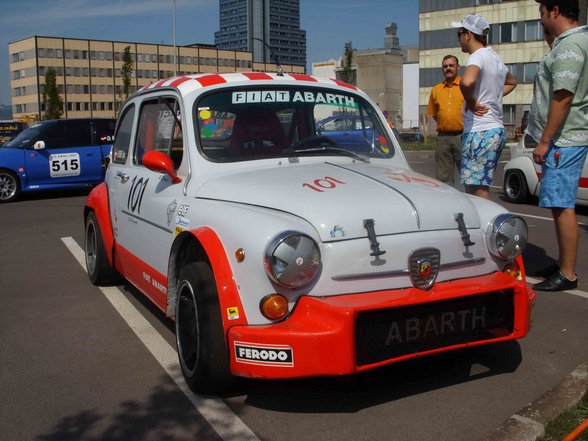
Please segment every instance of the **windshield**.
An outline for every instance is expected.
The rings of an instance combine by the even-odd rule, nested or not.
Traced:
[[[1,147],[6,148],[18,148],[23,149],[30,145],[33,142],[40,139],[41,130],[42,124],[37,124],[19,133],[16,137],[2,145]]]
[[[205,156],[216,161],[240,161],[272,157],[329,155],[334,156],[348,156],[364,160],[371,157],[382,158],[391,158],[394,154],[393,144],[386,131],[382,126],[374,108],[363,98],[350,92],[317,88],[260,86],[255,88],[222,90],[208,94],[196,102],[194,110],[196,129],[200,139],[200,148]]]

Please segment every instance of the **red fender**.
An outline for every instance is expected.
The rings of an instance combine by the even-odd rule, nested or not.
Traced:
[[[114,239],[112,226],[109,211],[108,189],[105,183],[103,181],[91,191],[87,199],[85,207],[85,212],[92,210],[95,214],[100,230],[105,249],[110,264],[114,269],[113,255]]]
[[[215,232],[211,229],[207,227],[201,227],[194,230],[190,231],[198,240],[201,243],[209,258],[216,282],[224,329],[227,330],[231,327],[237,325],[247,325],[247,320],[231,268],[226,251],[221,241]]]

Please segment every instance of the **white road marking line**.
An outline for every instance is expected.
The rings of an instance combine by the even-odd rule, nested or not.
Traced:
[[[179,366],[176,352],[169,344],[116,287],[98,287],[121,316],[155,358],[178,387],[187,397],[220,437],[225,441],[261,441],[221,399],[213,397],[204,397],[193,393],[188,387],[184,380]],[[85,253],[72,237],[62,237],[62,241],[86,272],[85,261]]]
[[[553,222],[553,218],[549,217],[545,217],[532,215],[528,214],[520,213],[514,213],[514,212],[511,214],[515,214],[521,216],[533,218],[543,220],[549,221]],[[588,224],[584,223],[578,222],[578,225],[581,226],[588,226]]]
[[[560,291],[570,294],[588,299],[588,293],[584,291],[580,290],[569,290],[567,291]],[[527,282],[533,284],[541,282],[544,279],[539,279],[532,277],[527,276]],[[539,292],[543,292],[541,291],[536,291]]]

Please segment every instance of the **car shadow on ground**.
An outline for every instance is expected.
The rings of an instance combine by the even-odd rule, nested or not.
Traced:
[[[517,341],[510,341],[464,349],[402,362],[355,375],[335,377],[323,377],[288,380],[256,380],[236,377],[229,388],[220,394],[220,398],[244,397],[247,405],[270,410],[289,412],[342,413],[351,413],[383,403],[389,402],[425,392],[479,379],[516,371],[522,360],[521,348]],[[170,319],[133,286],[127,285],[123,289],[152,314],[154,318],[174,334],[174,322]]]
[[[407,361],[352,376],[317,378],[282,381],[267,381],[240,379],[221,397],[246,396],[245,403],[250,406],[275,411],[294,413],[354,413],[366,408],[458,384],[516,371],[522,360],[520,344],[515,341],[501,343],[456,351],[429,357]]]

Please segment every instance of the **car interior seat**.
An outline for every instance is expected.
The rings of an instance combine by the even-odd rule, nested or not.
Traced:
[[[238,156],[269,155],[279,153],[288,146],[287,138],[282,124],[277,114],[269,109],[260,108],[256,109],[245,109],[236,116],[231,139],[230,150],[232,156]]]

